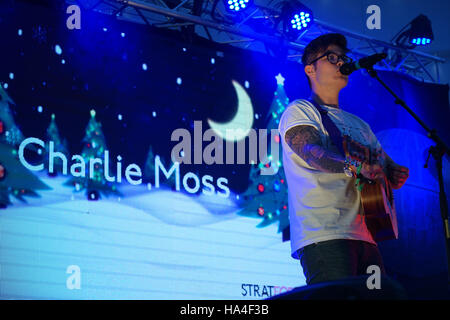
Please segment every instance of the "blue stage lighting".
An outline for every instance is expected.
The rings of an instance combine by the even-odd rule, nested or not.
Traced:
[[[312,11],[300,2],[298,1],[285,1],[280,4],[281,6],[281,18],[283,21],[283,33],[288,36],[292,40],[296,39],[299,35],[299,34],[307,29],[312,25],[313,21],[313,16]]]
[[[224,0],[224,5],[228,12],[239,12],[244,10],[248,8],[253,4],[253,0]]]
[[[411,28],[407,31],[409,36],[409,42],[414,45],[418,45],[422,46],[430,44],[434,38],[431,25],[431,21],[424,15],[420,15],[411,22]]]
[[[431,22],[426,16],[421,14],[410,22],[404,27],[395,35],[391,41],[396,45],[406,48],[412,49],[416,46],[424,46],[430,44],[434,39],[433,30],[432,32]]]
[[[311,19],[309,18],[311,14],[307,12],[303,11],[298,12],[300,13],[295,13],[292,20],[291,19],[292,27],[293,28],[299,30],[300,30],[303,28],[307,29],[309,22],[310,24]]]
[[[431,39],[427,38],[413,38],[411,41],[411,43],[418,46],[421,45],[426,45],[431,43]]]

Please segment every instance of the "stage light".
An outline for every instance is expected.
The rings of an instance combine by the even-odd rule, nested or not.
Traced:
[[[231,12],[237,12],[242,11],[248,8],[251,4],[252,3],[249,3],[254,1],[246,0],[224,0],[224,5],[227,10]]]
[[[431,39],[427,38],[423,38],[417,37],[419,38],[412,38],[411,43],[417,45],[425,45],[431,43]]]
[[[285,1],[280,3],[281,11],[281,16],[283,27],[283,32],[286,36],[292,40],[295,40],[301,33],[310,28],[314,20],[312,11],[307,7],[298,1]]]
[[[432,32],[431,22],[426,16],[421,14],[410,22],[404,27],[394,36],[393,41],[396,45],[402,46],[408,48],[412,48],[416,46],[424,46],[430,44],[434,39],[433,30]]]
[[[224,5],[228,12],[240,12],[248,8],[253,5],[253,0],[224,0]]]
[[[431,22],[426,16],[421,14],[417,17],[411,22],[411,27],[409,31],[409,42],[416,45],[426,45],[431,43],[434,38],[431,25]]]

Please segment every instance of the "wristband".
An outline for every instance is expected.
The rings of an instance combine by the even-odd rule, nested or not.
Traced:
[[[354,174],[352,170],[351,169],[350,165],[347,163],[346,163],[343,170],[346,175],[346,176],[350,177],[354,177]]]
[[[351,177],[356,177],[356,173],[353,171],[351,167],[352,161],[348,160],[348,158],[346,158],[345,161],[345,165],[343,170],[346,175],[346,176]]]

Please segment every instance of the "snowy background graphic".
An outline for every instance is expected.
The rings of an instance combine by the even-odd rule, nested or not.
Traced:
[[[281,175],[253,183],[248,178],[257,175],[259,168],[249,165],[180,165],[180,190],[176,190],[174,175],[166,180],[161,171],[160,188],[155,187],[155,157],[159,156],[166,171],[172,166],[170,151],[177,142],[171,142],[171,133],[177,128],[185,128],[193,133],[193,121],[202,121],[204,130],[208,129],[207,118],[224,124],[235,115],[238,103],[232,80],[239,82],[251,98],[254,115],[254,128],[275,127],[268,123],[281,113],[288,101],[283,87],[274,76],[289,73],[265,56],[201,42],[194,46],[175,33],[166,34],[92,13],[83,14],[83,29],[73,32],[65,29],[66,14],[36,7],[38,14],[31,16],[19,7],[2,9],[1,26],[7,36],[8,47],[2,52],[2,59],[11,61],[3,67],[1,111],[3,127],[1,164],[5,165],[6,175],[0,182],[4,209],[0,211],[1,243],[1,298],[117,299],[262,299],[304,284],[300,263],[290,258],[290,243],[282,241],[280,215],[286,228],[287,206],[284,187],[280,193]],[[72,155],[80,155],[85,161],[88,176],[90,158],[103,158],[105,149],[109,151],[110,175],[116,176],[117,156],[122,160],[122,183],[105,181],[103,165],[95,166],[93,179],[74,178],[71,174]],[[211,189],[202,184],[195,194],[188,193],[181,179],[190,171],[200,179],[209,174],[215,195],[203,194]],[[28,144],[22,157],[31,165],[45,164],[42,171],[27,170],[19,158],[20,143],[31,137],[41,140],[46,145]],[[132,186],[125,178],[125,168],[133,163],[141,168],[142,183]],[[67,175],[63,175],[63,163],[57,158],[52,173],[47,162],[52,152],[61,152],[68,159]],[[78,266],[80,273],[80,289],[67,289],[75,284],[70,266]],[[226,178],[227,197],[218,185],[218,178]],[[265,194],[257,190],[260,183],[265,185]],[[194,179],[188,179],[188,187],[194,188]],[[54,141],[54,151],[50,151],[49,141]],[[261,68],[270,63],[271,69]]]

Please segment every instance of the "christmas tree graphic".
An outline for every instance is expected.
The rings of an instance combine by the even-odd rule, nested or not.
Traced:
[[[285,228],[289,226],[289,217],[287,207],[287,185],[282,164],[281,158],[275,162],[272,156],[273,151],[269,149],[268,154],[267,161],[263,161],[258,165],[252,164],[249,176],[249,184],[247,190],[240,195],[240,206],[243,208],[237,213],[243,216],[257,218],[262,221],[256,227],[264,227],[274,223],[278,222],[278,232],[282,232]],[[284,79],[280,74],[276,76],[277,84],[277,89],[274,94],[274,98],[270,107],[266,121],[268,133],[272,129],[278,129],[279,119],[289,102],[284,89]],[[268,175],[261,174],[264,167],[268,169],[271,165],[274,173],[276,174]],[[271,137],[277,144],[279,155],[281,154],[280,136]]]
[[[0,142],[3,142],[15,147],[19,145],[24,139],[24,137],[22,133],[15,123],[12,112],[9,106],[15,104],[4,89],[0,82],[0,119],[3,133],[0,137]]]
[[[9,105],[15,104],[0,84],[0,175],[0,208],[5,208],[9,205],[12,205],[11,196],[22,202],[27,203],[25,197],[40,197],[36,190],[41,190],[50,189],[46,184],[41,181],[33,174],[21,164],[18,155],[17,148],[24,138],[20,130],[16,125]]]
[[[149,147],[144,167],[144,177],[145,181],[149,182],[151,186],[154,186],[155,181],[156,177],[155,172],[156,167],[155,162],[155,155],[152,146]],[[172,173],[168,179],[159,167],[159,178],[160,184],[172,188],[174,191],[176,186],[175,173]],[[171,160],[168,162],[161,158],[159,160],[163,168],[164,168],[168,173],[174,164]],[[148,184],[149,190],[151,188]]]
[[[45,154],[45,159],[49,159],[49,141],[52,141],[54,144],[54,150],[62,153],[68,158],[69,153],[67,146],[67,141],[61,138],[56,122],[55,118],[55,114],[51,114],[51,121],[46,131],[47,139]],[[54,164],[54,168],[52,173],[49,172],[49,175],[56,176],[58,172],[62,172],[63,162],[57,157]],[[46,169],[49,170],[49,168]]]
[[[38,198],[40,197],[36,190],[48,190],[50,188],[21,164],[18,155],[17,150],[13,147],[3,142],[0,142],[0,152],[1,156],[0,165],[0,208],[6,208],[8,205],[12,205],[11,196],[22,202],[27,203],[25,197],[31,197]]]
[[[85,191],[88,200],[98,200],[103,195],[108,196],[113,194],[121,196],[121,194],[113,182],[106,181],[104,174],[104,164],[100,164],[93,161],[92,172],[91,171],[91,159],[104,159],[104,152],[107,148],[105,139],[101,127],[101,123],[97,122],[95,118],[96,113],[94,109],[90,111],[91,117],[85,131],[86,133],[83,141],[84,145],[81,156],[84,160],[84,176],[82,176],[83,165],[81,163],[75,170],[77,174],[64,184],[74,187],[77,192]],[[111,171],[108,166],[109,173]]]
[[[154,181],[155,177],[155,157],[152,148],[152,146],[149,146],[149,147],[144,168],[144,177],[146,180],[147,181]]]

